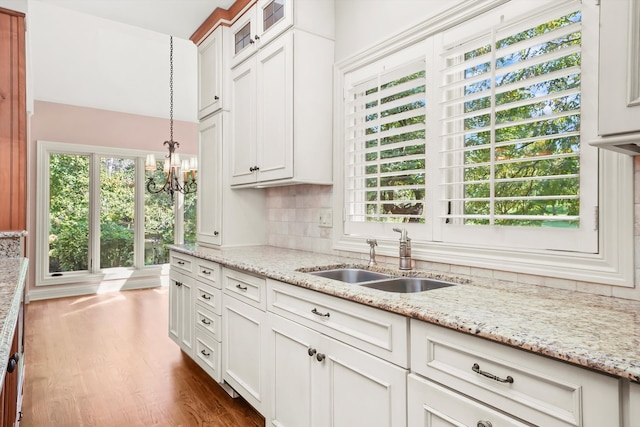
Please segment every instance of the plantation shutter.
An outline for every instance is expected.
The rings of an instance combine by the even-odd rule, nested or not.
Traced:
[[[457,33],[451,31],[441,39],[447,41],[441,52],[441,126],[440,149],[442,186],[439,210],[442,223],[441,240],[471,243],[488,238],[487,229],[494,229],[492,237],[506,238],[496,243],[514,247],[521,240],[531,247],[527,233],[538,233],[539,248],[565,247],[568,236],[575,239],[577,250],[583,250],[585,237],[575,238],[576,232],[587,233],[590,251],[595,251],[597,243],[593,219],[585,220],[585,214],[594,214],[581,200],[581,161],[584,145],[581,138],[582,16],[579,1],[552,3],[546,8],[536,8],[506,21],[503,14],[490,25],[491,20],[478,20]],[[508,233],[496,233],[496,228],[509,228]],[[518,2],[521,8],[528,3]]]
[[[348,231],[358,234],[367,234],[372,227],[358,227],[357,224],[388,223],[406,223],[425,224],[425,60],[419,59],[391,69],[383,70],[351,87],[346,88],[345,121],[345,169],[346,223],[353,225]]]

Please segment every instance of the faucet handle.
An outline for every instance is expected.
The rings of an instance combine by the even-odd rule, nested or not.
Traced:
[[[377,240],[375,239],[367,239],[366,241],[370,246],[370,247],[374,248],[373,247],[377,246]]]
[[[398,232],[401,234],[400,241],[405,242],[403,241],[407,241],[408,237],[406,229],[402,228],[393,228],[393,231]]]

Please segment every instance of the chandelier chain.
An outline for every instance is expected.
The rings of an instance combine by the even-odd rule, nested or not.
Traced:
[[[173,38],[174,37],[170,36],[170,77],[169,81],[170,91],[170,141],[173,141]]]

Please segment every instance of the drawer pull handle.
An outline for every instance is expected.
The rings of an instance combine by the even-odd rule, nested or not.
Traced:
[[[201,324],[202,322],[204,325],[208,325],[207,326],[211,324],[211,322],[205,318],[202,318],[201,320]]]
[[[318,362],[320,362],[324,361],[325,357],[326,357],[325,354],[319,353],[317,353],[316,358]]]
[[[202,298],[205,300],[211,300],[211,297],[206,294],[202,294]]]
[[[209,357],[211,354],[204,351],[206,350],[201,350],[201,354],[205,356],[205,357]]]
[[[237,284],[236,287],[237,288],[242,291],[246,291],[248,290],[247,286],[243,286],[239,284]]]
[[[177,261],[177,264],[181,265],[185,265],[185,262],[181,261]]]
[[[202,272],[205,275],[210,275],[211,273],[211,271],[203,269]]]
[[[324,313],[319,312],[316,308],[314,308],[310,311],[314,314],[321,317],[330,317],[330,312]]]
[[[314,348],[309,347],[308,350],[308,354],[310,357],[314,356],[317,352],[318,351]]]
[[[499,377],[495,375],[481,370],[478,364],[474,363],[473,367],[472,365],[472,370],[477,373],[486,377],[502,383],[513,383],[514,381],[513,377],[509,376],[508,376],[504,379]]]

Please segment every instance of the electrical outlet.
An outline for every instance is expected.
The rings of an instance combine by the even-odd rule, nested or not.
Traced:
[[[330,208],[323,208],[319,210],[319,226],[322,227],[332,227],[333,225],[332,214],[332,209]]]

